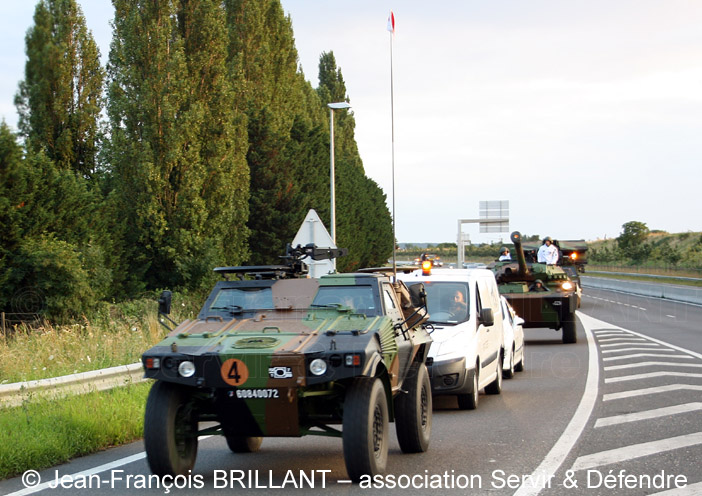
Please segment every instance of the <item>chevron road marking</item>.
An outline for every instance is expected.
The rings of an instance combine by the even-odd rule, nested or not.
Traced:
[[[702,403],[698,402],[693,402],[674,406],[661,408],[633,413],[601,418],[596,421],[595,428],[617,425],[625,423],[651,419],[702,410]]]
[[[702,368],[702,364],[679,363],[671,362],[651,361],[646,362],[642,362],[604,367],[605,371],[617,370],[635,368],[653,366],[683,367],[694,368]]]
[[[674,377],[678,378],[682,377],[697,378],[702,378],[702,374],[690,373],[686,373],[665,371],[656,372],[631,375],[605,379],[604,383],[614,383],[634,380],[638,380],[659,377]]]
[[[702,431],[690,434],[656,441],[637,444],[605,451],[584,456],[578,457],[570,470],[578,471],[621,462],[682,448],[702,444]]]
[[[645,388],[636,390],[632,390],[615,393],[605,394],[603,396],[603,401],[608,401],[639,396],[645,396],[653,394],[676,391],[681,390],[702,391],[702,386],[685,384],[675,384],[671,385]]]
[[[693,359],[693,357],[684,355],[676,354],[669,354],[647,353],[637,353],[635,354],[625,355],[613,357],[603,358],[603,362],[635,358],[646,357],[674,358],[681,359]]]

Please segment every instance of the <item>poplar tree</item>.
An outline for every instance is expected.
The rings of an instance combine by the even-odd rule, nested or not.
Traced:
[[[311,106],[319,108],[319,102],[310,104],[309,99],[315,93],[306,89],[304,78],[298,70],[298,57],[294,42],[291,20],[284,13],[279,0],[225,0],[229,33],[230,74],[236,82],[237,102],[247,110],[249,150],[247,156],[251,176],[250,189],[250,262],[256,264],[277,262],[287,243],[291,242],[308,209],[315,203],[318,167],[317,158],[323,138],[308,111]]]
[[[82,11],[74,0],[41,0],[36,6],[33,25],[26,34],[26,52],[25,79],[21,82],[15,100],[19,115],[18,128],[32,150],[42,151],[61,168],[74,170],[88,178],[96,172],[100,115],[104,104],[102,95],[105,73],[99,62],[99,51],[91,33],[87,29]]]
[[[245,122],[234,101],[235,94],[226,70],[227,46],[224,11],[219,2],[212,0],[114,0],[115,11],[114,32],[109,68],[109,112],[111,127],[110,155],[115,176],[114,212],[124,212],[118,243],[125,276],[122,282],[127,292],[137,291],[141,283],[148,288],[171,287],[197,288],[212,279],[212,266],[239,263],[246,253],[248,173],[244,157],[246,149]]]

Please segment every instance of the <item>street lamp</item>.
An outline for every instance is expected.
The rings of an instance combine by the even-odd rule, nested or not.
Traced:
[[[336,103],[328,103],[327,105],[330,109],[330,185],[331,207],[331,213],[330,217],[331,227],[331,237],[336,248],[336,227],[335,204],[335,175],[334,130],[334,110],[343,109],[347,109],[351,107],[349,103],[345,102],[338,102]],[[335,259],[334,261],[334,268],[335,266]]]

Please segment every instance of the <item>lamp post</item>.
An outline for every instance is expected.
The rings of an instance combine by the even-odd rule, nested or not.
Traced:
[[[336,248],[336,226],[335,203],[335,175],[334,130],[334,110],[341,109],[347,109],[351,107],[349,103],[345,102],[339,102],[335,103],[328,103],[327,105],[330,109],[330,185],[331,207],[330,219],[331,227],[331,237]],[[334,267],[336,267],[335,259],[334,261]]]

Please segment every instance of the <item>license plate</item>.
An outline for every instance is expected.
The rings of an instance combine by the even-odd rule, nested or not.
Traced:
[[[258,389],[237,389],[235,393],[236,397],[242,399],[275,399],[280,398],[280,394],[278,389],[274,388],[262,388]]]

